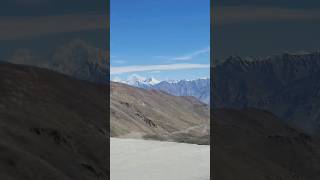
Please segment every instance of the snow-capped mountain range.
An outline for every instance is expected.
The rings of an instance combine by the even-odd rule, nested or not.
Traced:
[[[118,77],[113,78],[112,81],[117,82],[124,83],[133,86],[139,87],[143,87],[152,86],[161,82],[161,81],[158,80],[152,77],[147,78],[136,74],[132,74],[125,80],[123,80]]]
[[[129,76],[126,80],[123,80],[117,77],[113,78],[111,81],[123,83],[133,86],[141,88],[150,89],[157,89],[176,96],[192,96],[207,104],[209,104],[210,96],[210,79],[208,78],[200,78],[192,80],[170,80],[160,81],[153,77],[148,77],[148,78],[135,74]]]

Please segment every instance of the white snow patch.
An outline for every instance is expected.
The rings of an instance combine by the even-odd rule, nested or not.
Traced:
[[[210,147],[207,145],[199,145],[179,143],[169,142],[165,142],[146,140],[129,139],[111,138],[110,167],[111,180],[186,180],[209,180],[210,174]]]

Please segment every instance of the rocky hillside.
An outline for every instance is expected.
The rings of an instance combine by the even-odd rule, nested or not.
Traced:
[[[253,107],[267,110],[272,112],[291,125],[300,128],[309,133],[317,133],[320,129],[320,118],[319,114],[320,110],[320,79],[318,78],[320,74],[320,52],[312,52],[314,53],[294,54],[284,53],[284,54],[260,59],[250,60],[239,57],[231,57],[216,67],[216,91],[215,100],[211,105],[215,107],[225,107],[234,108]]]
[[[0,158],[0,179],[6,179],[17,180],[26,179],[41,180],[45,179],[56,180],[81,180],[106,179],[109,175],[108,163],[109,159],[109,149],[107,145],[109,140],[108,125],[109,114],[106,108],[106,90],[107,86],[97,85],[88,82],[82,81],[44,69],[5,63],[0,63]]]
[[[276,116],[268,112],[255,109],[244,109],[240,110],[230,109],[217,109],[212,113],[213,121],[213,151],[212,166],[215,179],[228,180],[246,180],[251,179],[268,180],[272,179],[295,180],[315,180],[319,179],[320,173],[320,140],[291,128],[284,123]]]
[[[199,101],[193,97],[179,97],[170,95],[161,91],[141,89],[120,83],[115,83],[111,82],[111,101],[110,105],[111,119],[111,136],[116,137],[124,137],[150,139],[169,140],[173,141],[194,143],[201,144],[209,144],[209,109],[207,105]]]

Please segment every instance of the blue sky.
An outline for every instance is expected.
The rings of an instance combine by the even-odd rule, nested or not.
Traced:
[[[193,1],[195,0],[184,0],[182,4],[180,0],[163,0],[159,1],[153,0],[111,0],[110,5],[110,24],[111,78],[116,76],[126,79],[127,75],[136,74],[143,76],[154,77],[161,80],[168,79],[193,79],[201,77],[209,77],[209,63],[210,11],[209,0]]]

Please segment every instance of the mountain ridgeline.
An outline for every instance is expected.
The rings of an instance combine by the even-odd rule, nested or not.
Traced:
[[[142,77],[138,75],[133,74],[125,81],[119,80],[115,80],[115,81],[137,87],[147,89],[154,89],[162,91],[175,96],[191,96],[196,98],[202,102],[208,104],[209,106],[210,100],[210,79],[208,78],[201,78],[193,80],[176,80],[160,81],[154,78],[148,78]]]
[[[213,90],[214,96],[214,100],[211,104],[212,107],[243,108],[252,107],[270,111],[278,116],[290,125],[300,129],[311,134],[315,134],[319,133],[320,127],[320,75],[320,52],[311,52],[313,53],[293,54],[285,53],[281,55],[273,56],[261,59],[251,60],[239,57],[230,57],[216,67],[216,69],[211,71],[216,72],[216,89]]]
[[[48,51],[50,52],[42,53],[33,51],[30,49],[17,49],[5,60],[10,63],[28,65],[49,69],[67,75],[83,80],[100,83],[107,83],[109,75],[109,68],[107,64],[106,59],[107,54],[103,52],[102,48],[97,48],[80,39],[74,39],[74,40],[53,48]]]
[[[210,80],[211,79],[208,78],[204,79],[198,79],[189,81],[185,80],[183,80],[175,82],[171,82],[163,81],[148,88],[155,88],[155,89],[163,91],[176,96],[191,96],[195,97],[199,100],[209,105],[210,101]]]

